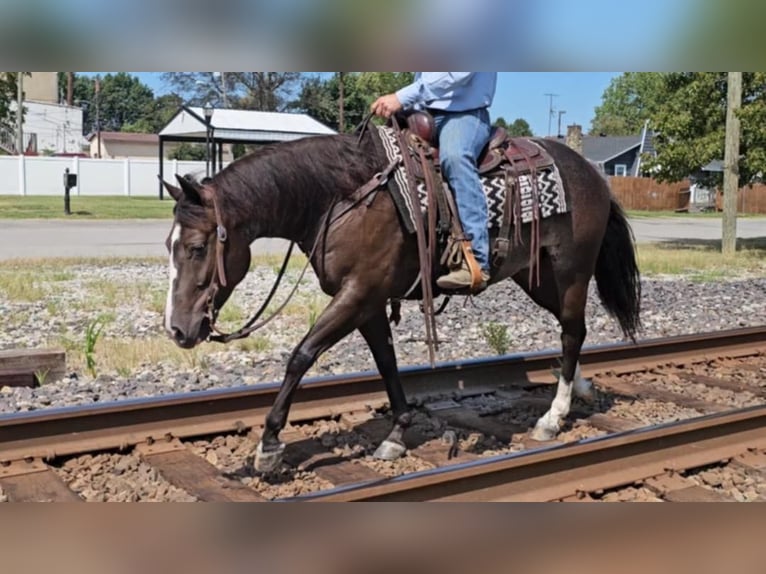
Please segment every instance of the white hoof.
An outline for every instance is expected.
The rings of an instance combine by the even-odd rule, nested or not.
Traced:
[[[535,441],[542,442],[546,442],[555,440],[559,431],[558,427],[551,428],[539,420],[535,427],[530,434],[530,438]]]
[[[374,454],[374,458],[378,460],[389,461],[395,461],[402,457],[406,451],[406,446],[401,443],[389,440],[385,440],[377,449]]]
[[[263,473],[268,473],[277,470],[281,464],[283,455],[285,448],[285,444],[281,443],[278,449],[272,452],[263,452],[262,443],[259,442],[254,453],[253,468],[256,472]]]
[[[596,396],[592,382],[588,379],[581,378],[574,381],[574,395],[587,403],[591,404],[595,402]]]

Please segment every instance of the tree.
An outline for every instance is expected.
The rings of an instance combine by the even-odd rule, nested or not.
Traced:
[[[205,161],[207,157],[206,151],[203,144],[198,144],[183,142],[168,154],[168,158],[183,161]]]
[[[200,106],[208,103],[214,107],[223,107],[225,93],[227,106],[231,108],[264,111],[283,111],[294,97],[301,77],[301,72],[225,72],[222,77],[220,72],[165,72],[162,79],[167,83],[190,104]]]
[[[381,95],[394,92],[413,81],[414,74],[410,72],[353,72],[343,74],[345,126],[347,130],[353,130],[366,116],[373,101]],[[337,73],[329,77],[315,76],[304,78],[299,94],[291,104],[290,109],[303,112],[337,130],[339,126],[340,77]]]
[[[510,136],[517,137],[529,137],[533,136],[531,128],[528,122],[521,118],[517,118],[508,128],[508,132]]]
[[[134,122],[122,125],[122,131],[126,132],[147,133],[158,133],[167,125],[183,104],[182,98],[175,94],[168,94],[153,99],[144,109],[140,118]]]
[[[651,124],[656,133],[655,140],[657,155],[645,165],[654,172],[655,178],[666,181],[679,181],[696,174],[702,183],[713,186],[721,185],[721,173],[699,173],[700,169],[713,160],[723,160],[726,128],[727,72],[686,72],[664,74],[664,103],[652,117]],[[739,173],[739,185],[746,185],[766,172],[766,73],[762,72],[743,73],[742,108],[738,115],[741,120],[741,131]]]
[[[19,72],[2,72],[0,75],[0,129],[5,129],[15,132],[16,128],[16,110],[11,108],[11,103],[16,101],[17,97],[17,84]]]
[[[640,133],[647,119],[651,118],[662,107],[665,87],[664,74],[655,72],[629,72],[613,79],[602,96],[602,103],[595,110],[595,115],[591,125],[591,133],[611,136],[634,135]]]
[[[534,135],[529,124],[525,119],[517,118],[512,124],[508,124],[502,116],[497,118],[493,124],[496,127],[504,128],[511,137],[531,137]]]

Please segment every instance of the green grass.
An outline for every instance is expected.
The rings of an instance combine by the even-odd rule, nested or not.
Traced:
[[[721,219],[723,215],[721,212],[714,212],[688,213],[669,211],[650,211],[626,210],[626,215],[630,218],[634,219],[653,218],[683,218],[716,219]],[[736,218],[761,218],[766,217],[762,214],[738,214]]]
[[[0,196],[0,218],[9,219],[85,219],[96,220],[105,219],[109,220],[120,219],[172,219],[173,201],[169,199],[162,201],[153,197],[123,197],[119,196],[87,197],[71,196],[71,216],[64,215],[64,201],[63,196]]]
[[[754,239],[741,241],[737,253],[733,256],[724,256],[721,252],[720,241],[672,242],[661,244],[639,244],[637,248],[639,267],[643,275],[673,275],[686,276],[697,282],[710,282],[745,274],[763,274],[766,270],[766,239]]]

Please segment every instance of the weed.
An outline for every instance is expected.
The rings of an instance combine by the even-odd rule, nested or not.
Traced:
[[[510,339],[508,335],[508,330],[507,326],[494,322],[490,322],[483,327],[483,334],[486,341],[493,350],[499,355],[505,355],[508,351],[510,344]]]
[[[104,316],[100,316],[95,320],[90,322],[86,328],[84,352],[86,363],[86,367],[93,378],[96,377],[95,347],[104,328],[109,321],[108,317]]]
[[[263,352],[267,351],[272,347],[272,343],[267,337],[261,336],[252,336],[237,343],[237,348],[242,351],[247,352]]]
[[[0,293],[4,294],[7,299],[13,301],[17,301],[36,302],[41,300],[45,297],[46,293],[41,284],[41,279],[39,274],[31,273],[0,273]]]
[[[35,371],[35,378],[39,386],[43,386],[44,385],[50,370],[49,369],[45,369],[45,370],[40,369],[40,370]]]

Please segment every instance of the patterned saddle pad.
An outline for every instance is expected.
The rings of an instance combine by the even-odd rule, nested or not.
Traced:
[[[556,215],[567,213],[570,208],[569,203],[558,168],[554,165],[536,172],[536,182],[532,181],[531,174],[522,175],[518,177],[520,195],[521,219],[523,223],[533,222],[533,208],[535,204],[533,192],[537,190],[537,202],[540,220]],[[481,177],[489,216],[488,225],[490,231],[501,228],[505,210],[505,204],[508,194],[506,182],[506,173],[500,168],[493,172]],[[414,215],[416,209],[407,190],[407,177],[404,166],[402,162],[390,178],[388,186],[408,233],[415,233],[415,224]],[[388,161],[402,158],[402,153],[394,130],[387,126],[376,126],[379,143],[385,151]],[[421,214],[425,214],[427,207],[427,196],[425,182],[418,179],[418,188]]]

